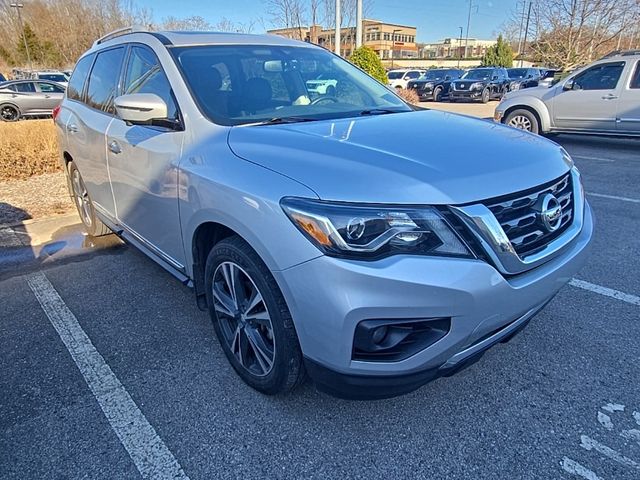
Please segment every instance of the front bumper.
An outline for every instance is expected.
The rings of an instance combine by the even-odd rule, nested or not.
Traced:
[[[482,90],[457,91],[452,90],[449,94],[450,99],[454,99],[455,100],[459,99],[476,100],[481,99],[482,94]]]
[[[474,359],[493,344],[514,333],[509,327],[516,322],[519,329],[556,294],[583,265],[592,236],[593,222],[590,206],[585,202],[583,229],[555,258],[525,273],[506,278],[491,265],[481,260],[438,257],[396,256],[372,262],[351,261],[322,256],[291,268],[274,273],[290,308],[310,376],[316,381],[318,387],[334,395],[352,398],[381,398],[408,392],[438,376],[451,374]],[[352,359],[354,332],[359,321],[374,319],[424,319],[446,317],[451,319],[450,330],[444,337],[408,358],[391,362],[356,360]],[[485,342],[470,352],[480,342]]]

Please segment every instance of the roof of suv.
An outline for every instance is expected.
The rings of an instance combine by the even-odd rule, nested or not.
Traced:
[[[144,42],[148,36],[153,36],[167,47],[174,46],[219,45],[258,45],[281,46],[306,46],[310,48],[321,48],[309,43],[290,39],[276,35],[235,33],[223,32],[179,31],[156,31],[134,30],[129,32],[125,32],[111,36],[106,36],[96,41],[90,51],[96,50],[107,44],[113,45],[134,40]]]

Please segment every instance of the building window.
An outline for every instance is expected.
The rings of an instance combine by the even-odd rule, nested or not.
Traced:
[[[384,33],[384,39],[385,41],[389,41],[390,39],[390,34],[388,33]]]

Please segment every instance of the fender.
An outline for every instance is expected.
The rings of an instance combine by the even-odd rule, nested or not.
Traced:
[[[544,102],[539,98],[529,95],[519,95],[514,97],[504,99],[499,106],[500,110],[504,112],[503,119],[507,116],[510,111],[519,108],[525,108],[534,110],[538,115],[541,124],[540,127],[542,132],[547,132],[552,128],[550,112]]]

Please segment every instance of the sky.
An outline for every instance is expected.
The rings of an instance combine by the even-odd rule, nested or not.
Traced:
[[[449,37],[459,37],[459,26],[463,26],[466,35],[466,26],[468,11],[468,0],[370,0],[371,10],[369,17],[388,22],[417,26],[418,42],[430,42]],[[135,0],[135,4],[150,9],[153,13],[155,20],[159,21],[168,16],[181,18],[198,15],[215,25],[223,16],[232,21],[246,24],[261,17],[265,22],[257,22],[253,33],[261,33],[265,28],[272,28],[263,0],[179,0]],[[509,17],[518,0],[472,0],[474,5],[471,21],[469,36],[474,38],[487,39],[495,38],[502,25]]]

